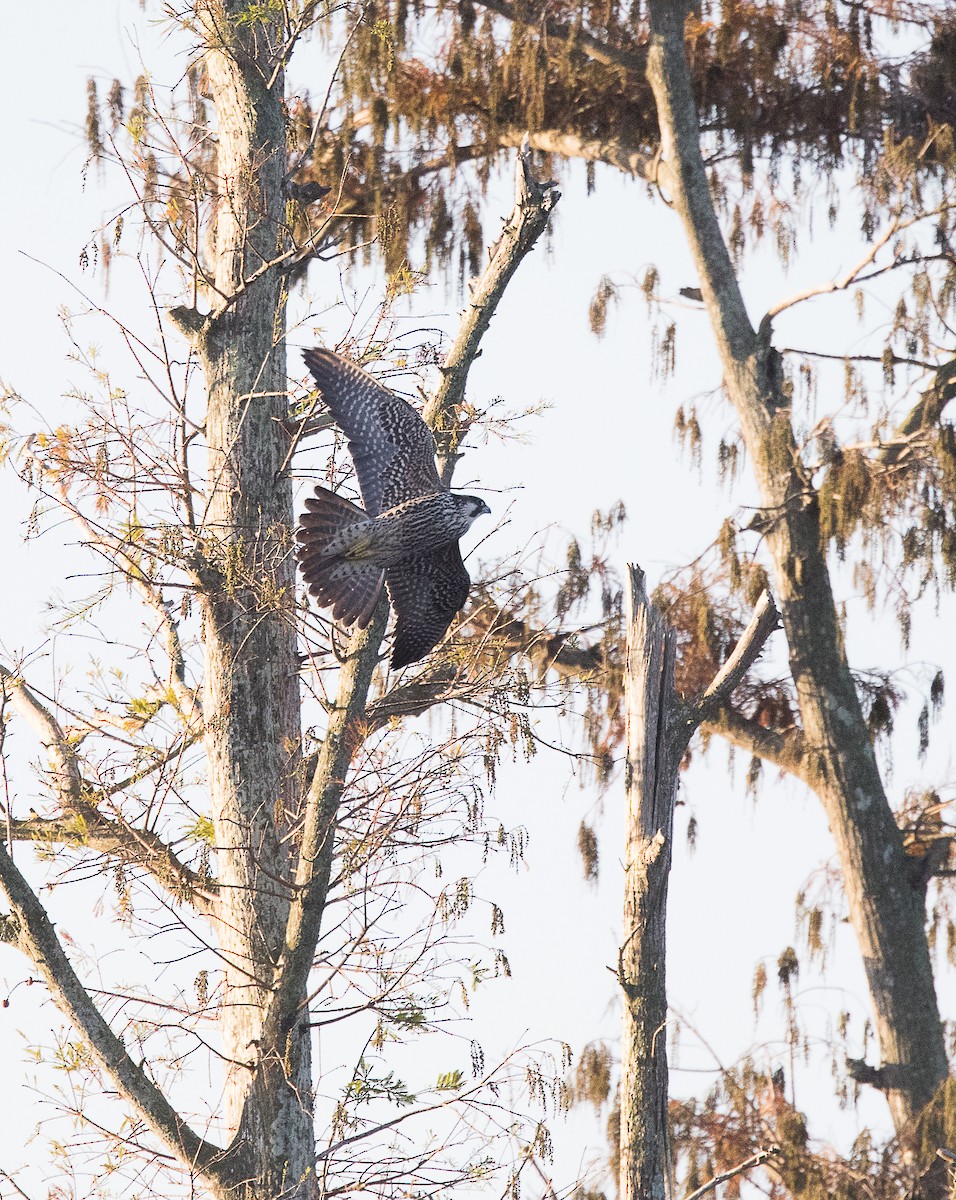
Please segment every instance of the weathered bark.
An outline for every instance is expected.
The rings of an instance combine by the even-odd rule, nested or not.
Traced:
[[[648,601],[641,573],[631,566],[628,593],[629,604],[625,680],[627,723],[625,782],[626,799],[624,941],[619,953],[618,976],[625,999],[621,1051],[621,1141],[619,1194],[623,1200],[664,1200],[669,1163],[667,1111],[668,1091],[665,961],[666,902],[672,851],[672,829],[680,760],[686,744],[680,724],[680,706],[674,691],[675,638],[660,612]]]
[[[629,566],[625,701],[627,723],[625,773],[625,868],[624,939],[619,953],[618,978],[625,998],[621,1050],[621,1127],[619,1194],[622,1200],[664,1200],[669,1169],[666,962],[666,906],[672,851],[673,817],[681,762],[690,737],[711,712],[722,706],[750,668],[777,622],[777,612],[768,594],[761,596],[751,621],[734,650],[705,693],[688,704],[679,698],[674,686],[675,638],[660,611],[648,601],[641,569]]]
[[[662,136],[661,179],[680,218],[693,253],[722,362],[727,390],[735,407],[760,490],[775,593],[783,617],[804,735],[804,751],[812,785],[825,807],[843,871],[850,916],[862,952],[884,1065],[883,1078],[895,1126],[902,1131],[947,1075],[948,1069],[926,935],[923,894],[909,882],[900,834],[888,804],[858,697],[843,650],[825,553],[821,545],[816,497],[800,463],[787,402],[780,387],[779,357],[770,344],[769,320],[756,332],[749,319],[713,205],[700,152],[698,126],[682,35],[687,8],[683,0],[652,0],[648,76],[655,95]]]
[[[315,1195],[308,1024],[304,1009],[281,1057],[259,1055],[261,1023],[281,950],[289,908],[291,864],[282,836],[300,805],[300,709],[295,626],[291,617],[295,584],[290,538],[293,521],[291,481],[283,468],[288,452],[285,347],[285,280],[279,268],[268,268],[285,249],[283,180],[287,167],[283,72],[272,59],[282,33],[275,19],[241,20],[245,4],[209,0],[196,8],[208,40],[205,60],[217,121],[217,187],[213,274],[218,305],[194,335],[207,386],[208,487],[203,532],[204,700],[209,791],[215,826],[220,889],[216,918],[226,983],[219,1024],[226,1058],[225,1125],[243,1151],[245,1176],[235,1181],[257,1197],[305,1197]]]

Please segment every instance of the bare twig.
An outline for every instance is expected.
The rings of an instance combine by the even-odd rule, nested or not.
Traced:
[[[778,352],[782,355],[792,354],[797,356],[838,362],[844,364],[849,362],[856,363],[868,363],[884,365],[887,360],[881,355],[847,353],[843,354],[826,352],[794,347],[780,347]],[[913,366],[925,371],[933,370],[933,364],[925,360],[900,356],[893,353],[890,361],[893,366]]]
[[[159,618],[165,634],[166,649],[170,667],[169,687],[176,700],[179,713],[183,720],[192,725],[201,720],[201,703],[198,693],[186,684],[186,665],[177,622],[169,602],[163,597],[161,588],[148,579],[134,551],[118,539],[95,527],[71,500],[65,487],[61,485],[57,489],[59,503],[80,527],[90,545],[101,553],[120,571],[149,607]]]
[[[899,231],[902,226],[900,220],[892,220],[880,237],[873,242],[858,263],[838,279],[808,288],[770,307],[765,315],[764,320],[771,320],[788,309],[811,298],[847,289],[855,283],[865,268],[874,262],[879,252]]]
[[[4,1170],[0,1169],[0,1177],[8,1181],[20,1197],[24,1200],[31,1200],[31,1198],[17,1183],[11,1174]]]
[[[714,1190],[720,1185],[741,1174],[763,1164],[781,1152],[777,1145],[771,1145],[766,1147],[735,1167],[719,1174],[688,1195],[684,1200],[698,1200],[708,1193]]]
[[[287,174],[285,179],[290,180],[299,171],[314,148],[318,134],[329,108],[332,92],[349,46],[364,19],[368,4],[361,7],[358,17],[353,24],[347,35],[330,76],[325,96],[321,107],[314,118],[308,142]],[[290,55],[296,41],[307,26],[315,19],[313,15],[315,5],[308,5],[309,11],[303,17],[299,24],[299,28],[290,37],[285,56]]]
[[[11,908],[11,916],[16,926],[14,935],[8,939],[26,955],[48,987],[58,1007],[87,1041],[101,1068],[154,1134],[183,1162],[195,1165],[212,1180],[223,1180],[223,1151],[190,1129],[160,1091],[129,1056],[121,1040],[114,1034],[76,974],[64,951],[45,910],[5,849],[0,844],[0,885]]]

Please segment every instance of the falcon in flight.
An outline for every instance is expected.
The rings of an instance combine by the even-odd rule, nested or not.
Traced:
[[[441,639],[468,596],[471,581],[462,560],[458,541],[477,517],[491,511],[481,498],[451,493],[437,474],[433,435],[413,407],[353,363],[323,348],[304,351],[304,359],[335,421],[347,437],[365,509],[318,485],[306,504],[297,532],[299,565],[311,595],[337,619],[364,629],[369,623],[385,583],[397,622],[391,665],[394,670],[423,658]]]

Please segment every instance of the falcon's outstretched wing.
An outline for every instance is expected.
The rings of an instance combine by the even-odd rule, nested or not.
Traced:
[[[470,586],[470,578],[463,562],[458,543],[454,542],[433,550],[413,555],[386,569],[385,578],[392,606],[398,619],[391,664],[394,670],[423,658],[441,640],[456,614],[466,601]]]
[[[304,359],[335,421],[347,436],[366,512],[373,517],[409,499],[443,490],[435,464],[435,449],[432,434],[418,413],[406,401],[377,382],[373,377],[353,363],[326,349],[317,348],[304,352]]]

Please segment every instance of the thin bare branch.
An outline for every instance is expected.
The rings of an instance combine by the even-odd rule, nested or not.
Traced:
[[[905,225],[910,223],[894,219],[887,226],[879,238],[872,242],[865,254],[855,265],[840,278],[808,288],[770,307],[765,314],[764,321],[771,321],[777,316],[788,309],[809,299],[847,289],[857,282],[863,271],[874,262],[880,251]]]
[[[129,1056],[122,1042],[112,1031],[75,972],[42,905],[5,849],[0,845],[0,885],[12,910],[5,925],[6,939],[23,952],[46,983],[57,1005],[87,1042],[103,1071],[156,1137],[182,1161],[203,1172],[212,1181],[220,1182],[225,1180],[223,1151],[190,1129],[160,1091]]]
[[[301,168],[313,150],[319,130],[324,122],[330,104],[332,92],[348,48],[365,17],[367,5],[363,5],[357,17],[344,40],[335,65],[330,75],[323,102],[313,121],[309,139],[285,178],[289,181]],[[286,56],[290,55],[296,42],[310,25],[316,23],[315,12],[318,3],[309,3],[305,8],[297,27],[290,36],[286,50]]]
[[[684,1200],[698,1200],[722,1184],[739,1175],[761,1165],[773,1157],[780,1153],[779,1146],[771,1145],[754,1154],[739,1165],[717,1175],[687,1196]]]
[[[782,355],[792,354],[797,356],[838,362],[844,364],[848,362],[877,364],[884,365],[887,360],[881,355],[849,353],[845,354],[831,353],[795,347],[780,347],[778,352]],[[933,364],[929,361],[902,356],[893,353],[889,361],[895,366],[912,366],[924,371],[929,371],[933,369]]]
[[[17,1193],[24,1200],[31,1200],[31,1198],[17,1183],[14,1177],[4,1170],[0,1168],[0,1178],[7,1180]]]
[[[170,602],[164,598],[161,588],[151,581],[144,572],[135,552],[127,545],[94,526],[90,521],[72,502],[64,486],[57,488],[59,502],[81,528],[89,544],[105,556],[125,577],[149,607],[159,618],[165,637],[170,669],[168,685],[176,700],[176,706],[183,720],[191,726],[201,721],[201,703],[198,693],[186,684],[186,665],[177,622]]]
[[[531,251],[546,227],[560,194],[551,182],[540,184],[532,174],[529,145],[525,138],[516,165],[515,206],[489,256],[489,262],[479,278],[472,283],[468,306],[463,315],[456,338],[447,357],[440,386],[424,408],[423,416],[435,433],[439,473],[444,483],[449,483],[458,456],[457,447],[463,432],[457,414],[464,397],[467,378],[480,344],[508,284],[526,255]]]

